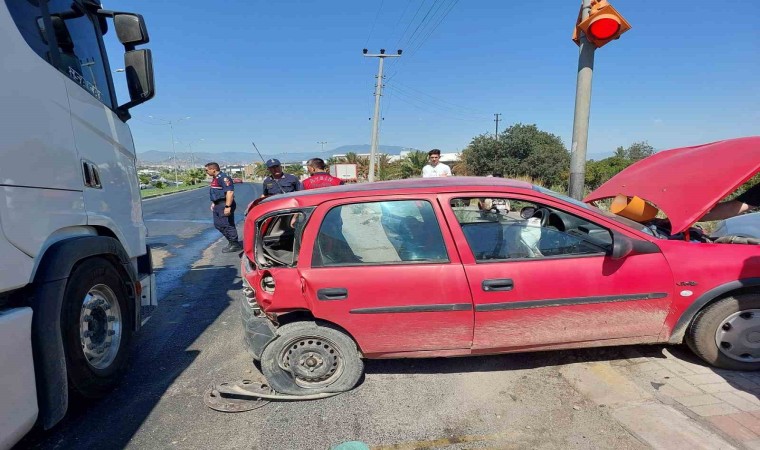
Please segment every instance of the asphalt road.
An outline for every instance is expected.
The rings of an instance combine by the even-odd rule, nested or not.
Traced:
[[[361,441],[377,449],[459,448],[644,448],[648,446],[617,422],[605,402],[591,400],[595,382],[586,390],[582,373],[589,367],[627,358],[631,349],[604,349],[448,359],[366,361],[366,376],[355,390],[328,399],[310,402],[272,403],[250,412],[227,414],[207,409],[202,400],[204,390],[213,383],[246,379],[264,381],[242,346],[242,331],[237,302],[240,286],[237,255],[220,253],[225,242],[212,225],[205,189],[145,201],[144,209],[157,269],[160,306],[137,337],[127,375],[118,389],[99,402],[77,404],[63,422],[51,432],[25,440],[20,446],[49,449],[67,448],[296,449],[328,449],[346,441]],[[241,207],[257,196],[261,186],[235,185]],[[634,352],[658,352],[658,348],[635,347]],[[618,383],[617,379],[602,371],[608,381]],[[619,383],[603,394],[615,393]],[[567,367],[579,367],[568,376]]]

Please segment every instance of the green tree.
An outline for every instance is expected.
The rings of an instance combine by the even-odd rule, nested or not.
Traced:
[[[585,182],[586,186],[592,190],[597,188],[607,181],[613,176],[621,171],[633,163],[633,161],[627,158],[618,156],[614,156],[597,161],[591,160],[586,163]]]
[[[203,169],[195,168],[196,169],[191,169],[184,173],[183,181],[187,184],[194,185],[198,184],[202,182],[206,179],[206,174]]]
[[[507,128],[499,137],[498,141],[489,134],[477,135],[462,153],[462,159],[466,165],[467,172],[480,176],[500,174],[506,177],[527,177],[548,186],[566,186],[568,178],[570,155],[559,137],[550,133],[539,130],[536,125],[526,125],[518,123]]]
[[[626,155],[630,160],[635,161],[641,160],[654,154],[656,150],[646,141],[641,141],[631,144],[626,150]]]
[[[138,176],[140,184],[150,184],[151,180],[150,176],[149,175],[141,174]]]
[[[284,172],[287,173],[291,174],[297,177],[299,177],[304,174],[304,170],[302,166],[299,164],[292,164],[284,168]]]
[[[359,155],[354,152],[348,152],[345,156],[341,162],[352,164],[356,164],[357,168],[357,177],[360,179],[367,179],[369,168],[369,158]]]
[[[387,154],[380,154],[377,161],[378,165],[377,170],[377,175],[376,179],[380,181],[396,179],[400,178],[400,164],[396,162],[391,162],[391,157]]]
[[[408,178],[421,177],[422,168],[428,163],[428,156],[426,152],[418,150],[413,150],[406,154],[400,161],[400,174],[401,178]]]

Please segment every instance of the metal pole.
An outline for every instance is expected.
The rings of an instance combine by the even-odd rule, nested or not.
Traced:
[[[368,182],[374,182],[375,178],[375,161],[379,137],[378,135],[379,131],[380,99],[381,98],[384,62],[385,57],[379,57],[379,67],[375,92],[375,101],[373,123],[369,167]]]
[[[384,59],[388,57],[400,57],[403,50],[398,50],[396,54],[386,54],[385,49],[381,49],[379,54],[368,54],[365,48],[363,51],[364,57],[376,57],[380,59],[375,92],[375,103],[370,155],[368,181],[373,182],[375,178],[375,163],[379,141],[380,99],[382,94],[383,80],[383,75]]]
[[[595,47],[588,40],[584,33],[580,33],[580,42],[576,94],[571,153],[569,188],[569,195],[578,200],[582,200],[585,182],[585,170],[588,135],[593,68]],[[591,0],[582,0],[582,20],[588,17],[591,6]]]
[[[173,125],[172,121],[169,121],[170,129],[171,131],[172,149],[174,155],[175,163],[175,187],[178,186],[178,161],[175,148],[175,142],[173,131]]]
[[[500,119],[500,113],[496,113],[495,114],[494,113],[496,126],[495,131],[495,140],[498,141],[498,127]]]

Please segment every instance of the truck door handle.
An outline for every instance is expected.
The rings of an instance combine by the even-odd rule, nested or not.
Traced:
[[[317,296],[319,300],[340,300],[348,298],[348,290],[345,288],[326,288],[317,290]]]
[[[512,279],[487,279],[482,282],[482,290],[487,292],[498,291],[512,291],[514,284]]]

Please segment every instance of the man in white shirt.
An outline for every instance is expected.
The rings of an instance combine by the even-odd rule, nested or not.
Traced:
[[[422,170],[422,176],[423,178],[452,176],[449,166],[440,162],[440,149],[433,149],[428,152],[429,164],[424,166]]]

